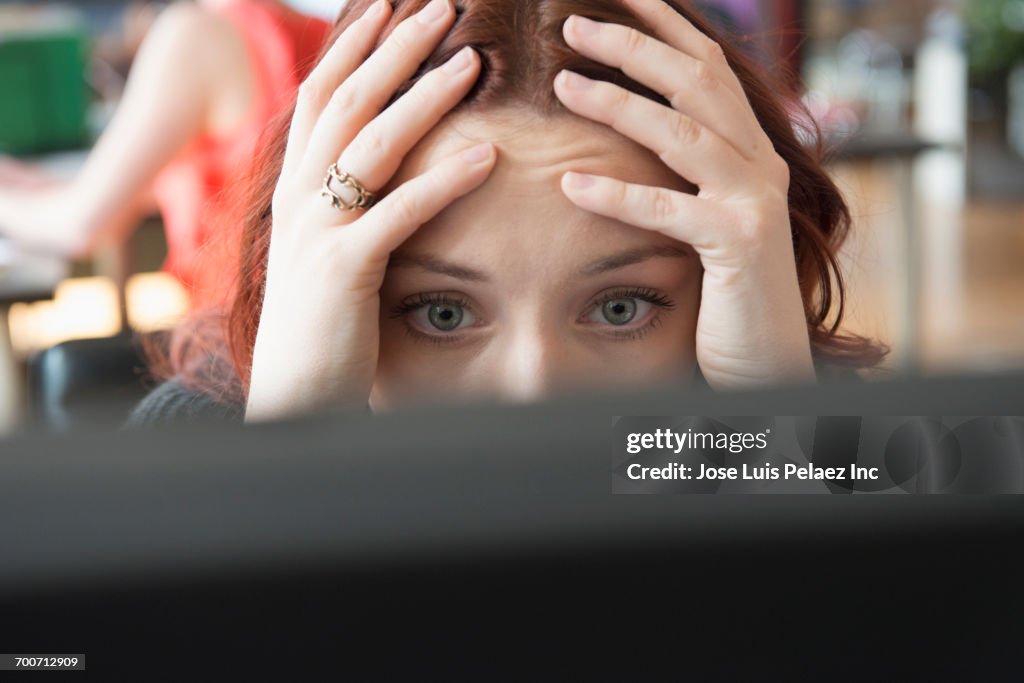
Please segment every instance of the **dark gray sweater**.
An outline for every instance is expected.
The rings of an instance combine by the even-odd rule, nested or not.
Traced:
[[[125,424],[125,428],[129,429],[168,424],[184,421],[209,420],[222,420],[241,421],[244,415],[243,407],[223,402],[207,394],[190,390],[180,379],[174,378],[162,384],[145,397],[132,412]]]

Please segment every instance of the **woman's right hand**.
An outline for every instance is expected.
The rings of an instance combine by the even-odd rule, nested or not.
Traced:
[[[391,252],[440,211],[484,182],[493,168],[496,154],[491,144],[478,145],[445,160],[422,175],[398,186],[367,211],[338,210],[321,193],[322,180],[333,162],[375,193],[388,184],[407,153],[467,94],[479,75],[479,57],[468,47],[425,77],[387,109],[381,111],[403,82],[412,76],[453,25],[454,12],[449,0],[433,0],[421,13],[402,22],[376,52],[372,49],[392,11],[386,0],[379,0],[339,38],[300,89],[281,174],[273,201],[273,220],[264,301],[255,345],[246,413],[247,421],[279,418],[321,409],[365,410],[376,372],[379,342],[380,291]]]

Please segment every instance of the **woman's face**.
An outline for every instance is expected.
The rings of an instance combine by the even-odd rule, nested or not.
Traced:
[[[412,403],[480,397],[518,401],[536,400],[553,393],[599,387],[646,388],[668,382],[689,383],[695,366],[695,334],[700,297],[701,267],[690,247],[658,234],[586,212],[573,205],[560,190],[561,175],[572,170],[617,177],[633,182],[684,190],[692,189],[648,151],[608,128],[568,115],[546,119],[513,110],[450,116],[406,158],[392,185],[428,171],[437,161],[485,139],[498,147],[498,165],[484,185],[443,211],[393,254],[382,289],[380,359],[370,404],[377,411]]]

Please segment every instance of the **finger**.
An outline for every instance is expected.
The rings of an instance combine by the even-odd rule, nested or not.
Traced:
[[[352,224],[338,233],[349,232],[348,238],[369,243],[370,259],[386,259],[422,225],[433,218],[458,198],[467,194],[482,184],[493,170],[496,159],[495,147],[489,143],[483,143],[446,159],[425,173],[406,182],[390,193],[362,219]]]
[[[358,178],[372,191],[376,191],[387,184],[407,154],[442,118],[449,111],[459,103],[476,81],[480,67],[479,57],[471,47],[465,47],[444,65],[432,71],[418,81],[414,87],[363,128],[342,154],[338,164],[339,168]]]
[[[563,26],[563,32],[569,45],[586,57],[619,69],[636,81],[654,90],[666,98],[673,108],[704,124],[735,147],[745,157],[752,160],[764,143],[764,134],[745,99],[741,100],[722,82],[716,70],[709,65],[639,31],[622,25],[596,22],[574,14]]]
[[[402,83],[414,75],[421,64],[433,51],[454,22],[454,12],[449,0],[432,0],[418,14],[403,21],[384,42],[336,91],[317,122],[303,163],[308,175],[307,180],[310,185],[319,185],[327,168],[334,163],[360,130],[381,111]]]
[[[565,173],[562,179],[562,190],[569,200],[586,211],[618,220],[627,224],[657,232],[690,245],[700,252],[711,248],[714,237],[720,234],[725,226],[717,208],[710,202],[695,196],[664,188],[633,184],[607,177],[576,173]]]
[[[666,165],[681,176],[700,187],[702,191],[730,190],[749,173],[747,161],[725,140],[692,118],[611,83],[596,81],[568,71],[562,71],[555,81],[555,90],[560,100],[573,112],[609,126],[658,154]]]
[[[657,37],[676,49],[711,66],[732,91],[746,101],[746,94],[737,76],[728,63],[720,45],[700,31],[680,13],[662,0],[623,0],[624,4],[648,25]]]
[[[290,129],[283,167],[285,175],[293,173],[298,162],[304,155],[316,122],[334,91],[352,74],[371,52],[376,41],[390,14],[391,9],[388,0],[377,0],[365,13],[342,33],[300,87]]]

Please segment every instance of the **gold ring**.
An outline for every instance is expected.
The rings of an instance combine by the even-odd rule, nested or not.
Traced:
[[[330,199],[332,206],[337,209],[345,209],[351,211],[359,209],[368,210],[376,201],[376,194],[369,191],[357,180],[349,174],[340,171],[335,163],[330,166],[323,182],[321,195]],[[353,191],[357,197],[352,201],[347,201],[331,187],[332,181],[336,181],[340,185]]]

